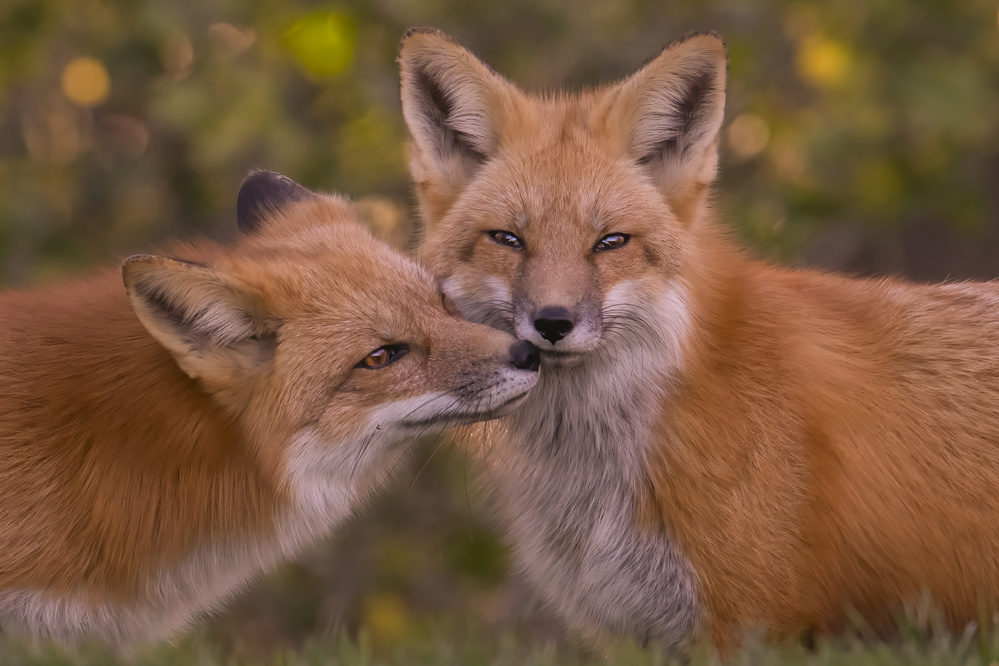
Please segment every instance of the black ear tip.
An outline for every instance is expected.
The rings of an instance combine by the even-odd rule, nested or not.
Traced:
[[[251,232],[254,228],[247,228],[247,223],[254,221],[257,216],[256,209],[263,193],[266,189],[267,183],[279,175],[274,172],[263,170],[255,170],[250,172],[240,185],[236,203],[237,221],[240,230],[244,232]]]
[[[280,210],[289,203],[301,200],[312,194],[294,181],[279,173],[266,170],[253,170],[244,180],[240,187],[236,204],[237,222],[239,230],[245,233],[251,233],[257,230],[263,218]]]

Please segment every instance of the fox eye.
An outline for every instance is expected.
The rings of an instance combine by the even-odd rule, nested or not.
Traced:
[[[524,246],[521,240],[514,234],[510,232],[501,230],[491,230],[486,232],[490,239],[497,243],[514,249],[521,250]]]
[[[631,235],[619,233],[612,233],[599,240],[593,249],[596,252],[600,252],[618,249],[627,244]]]
[[[375,349],[355,366],[356,368],[371,369],[379,369],[384,367],[399,359],[409,351],[408,345],[402,344],[397,344],[393,345],[388,345]]]

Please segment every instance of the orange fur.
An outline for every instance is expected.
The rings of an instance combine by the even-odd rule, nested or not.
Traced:
[[[519,91],[442,33],[417,29],[400,46],[404,111],[412,136],[412,168],[428,230],[421,255],[466,317],[516,333],[542,347],[542,378],[528,407],[488,429],[486,480],[509,527],[518,559],[570,621],[587,633],[625,633],[681,645],[691,638],[691,624],[729,648],[747,627],[760,627],[771,637],[847,629],[852,608],[877,631],[890,632],[898,613],[927,593],[956,630],[999,604],[999,290],[993,282],[921,286],[898,280],[864,280],[774,267],[746,258],[717,226],[705,199],[715,173],[724,99],[725,52],[718,38],[699,34],[673,44],[636,74],[617,84],[575,95],[532,96]],[[575,327],[563,340],[542,340],[539,313],[555,305]],[[573,567],[598,572],[602,582],[579,594],[548,580]],[[597,251],[600,240],[616,233],[629,236],[617,249]],[[663,593],[653,591],[654,571],[676,574]],[[600,522],[621,501],[631,521]],[[619,564],[588,555],[599,546],[617,555]],[[656,604],[675,590],[677,603],[664,609]],[[628,317],[615,320],[610,306],[627,309]],[[555,549],[552,542],[578,544],[572,549]],[[590,483],[590,495],[574,489]]]
[[[133,256],[123,267],[128,296],[116,269],[52,288],[0,294],[0,623],[9,630],[71,642],[92,635],[116,644],[168,636],[223,601],[256,575],[326,534],[383,481],[406,448],[401,443],[444,425],[431,420],[474,421],[502,413],[502,403],[526,392],[536,375],[519,359],[510,371],[512,336],[464,322],[446,311],[439,293],[423,269],[376,241],[355,221],[347,201],[303,192],[289,200],[266,200],[246,222],[257,227],[229,248],[207,243],[174,245],[166,252],[185,261]],[[409,351],[382,369],[356,367],[374,349],[404,342]],[[255,173],[262,192],[289,181]],[[497,388],[497,372],[509,383]]]

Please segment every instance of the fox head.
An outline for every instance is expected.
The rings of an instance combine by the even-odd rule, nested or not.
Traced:
[[[453,424],[488,419],[512,409],[535,383],[538,358],[532,347],[500,331],[463,321],[448,305],[428,272],[377,240],[356,221],[348,200],[316,194],[277,174],[257,171],[245,180],[236,205],[241,238],[230,250],[180,246],[171,252],[172,257],[135,255],[124,262],[123,278],[133,309],[146,330],[172,355],[179,367],[243,424],[281,442],[302,433],[329,446],[329,461],[377,450],[380,443],[392,443]],[[342,442],[360,442],[348,456]]]
[[[697,248],[693,240],[705,215],[708,188],[717,173],[719,133],[724,113],[727,55],[723,41],[711,33],[692,34],[674,43],[636,73],[615,84],[586,93],[533,96],[519,90],[446,35],[432,29],[416,29],[405,35],[399,50],[403,111],[411,135],[410,162],[427,231],[421,257],[442,282],[444,290],[467,318],[504,329],[539,346],[547,365],[570,365],[640,328],[655,314],[684,318],[684,278]]]

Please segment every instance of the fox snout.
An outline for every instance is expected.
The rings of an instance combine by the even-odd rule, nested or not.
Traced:
[[[565,307],[542,307],[536,314],[534,321],[534,328],[543,338],[554,345],[568,335],[573,329],[575,324],[569,311]]]
[[[597,346],[601,334],[601,320],[599,309],[585,299],[569,306],[544,301],[540,303],[529,297],[518,299],[514,297],[513,329],[518,338],[537,347],[544,364],[562,364],[577,361]]]
[[[534,344],[529,341],[523,340],[518,340],[511,345],[509,352],[510,363],[517,369],[521,370],[538,371],[540,364],[540,351]]]

